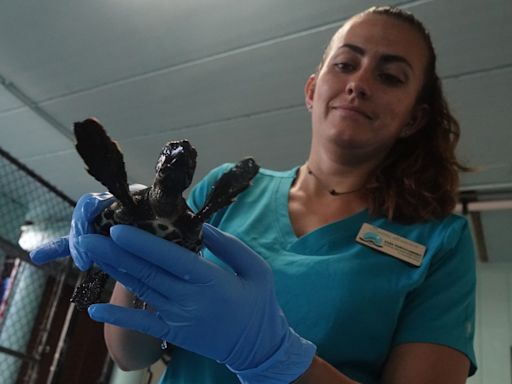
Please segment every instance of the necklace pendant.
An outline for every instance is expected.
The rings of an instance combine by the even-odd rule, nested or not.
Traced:
[[[364,187],[364,185],[359,188],[352,190],[339,192],[334,189],[328,188],[309,167],[309,166],[306,162],[306,167],[308,174],[314,177],[328,192],[331,196],[341,196],[361,191]]]

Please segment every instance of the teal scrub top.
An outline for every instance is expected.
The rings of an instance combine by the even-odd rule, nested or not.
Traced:
[[[471,375],[477,369],[473,347],[475,307],[475,261],[471,235],[464,217],[452,215],[443,219],[408,225],[392,222],[382,217],[370,217],[366,210],[347,218],[321,227],[301,237],[295,235],[288,215],[288,194],[297,172],[296,168],[289,171],[279,172],[262,169],[253,181],[253,185],[241,194],[234,203],[213,216],[209,223],[238,237],[264,258],[273,269],[277,297],[291,327],[300,335],[318,346],[317,354],[339,370],[353,379],[366,383],[377,383],[389,352],[396,345],[411,342],[424,342],[445,345],[464,353],[471,361]],[[239,382],[235,375],[221,364],[176,347],[172,352],[171,361],[160,383],[185,384],[227,384]],[[426,250],[421,266],[414,266],[355,241],[356,237],[364,222],[425,246]],[[189,197],[189,205],[195,210],[201,208],[213,183],[231,165],[223,165],[214,170],[194,188]],[[205,248],[204,256],[222,265],[220,261]]]

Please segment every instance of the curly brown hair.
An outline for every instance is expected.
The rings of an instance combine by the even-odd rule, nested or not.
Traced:
[[[360,17],[369,14],[376,14],[394,18],[411,26],[420,33],[428,50],[428,61],[426,67],[423,86],[418,95],[416,105],[427,105],[429,110],[423,127],[408,137],[399,139],[390,150],[379,166],[375,170],[368,181],[365,189],[370,198],[369,211],[371,215],[385,216],[389,219],[404,222],[418,222],[445,217],[452,212],[456,204],[459,181],[459,171],[470,170],[457,161],[455,150],[460,134],[460,125],[450,111],[442,89],[441,81],[436,72],[436,56],[429,33],[423,24],[412,14],[396,7],[382,6],[369,8],[353,17]],[[331,46],[330,43],[319,66],[321,69]]]

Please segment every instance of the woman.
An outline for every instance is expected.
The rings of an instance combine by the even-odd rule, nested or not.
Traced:
[[[308,160],[303,165],[286,172],[260,171],[250,188],[230,206],[219,213],[204,227],[205,259],[147,233],[125,226],[114,226],[110,238],[90,234],[89,222],[105,205],[105,201],[89,195],[79,201],[69,241],[72,255],[78,266],[85,270],[93,260],[118,281],[111,302],[90,307],[91,318],[116,325],[105,324],[106,343],[115,361],[124,369],[136,369],[149,365],[161,356],[161,338],[178,347],[170,347],[172,358],[162,383],[326,383],[463,383],[475,370],[473,342],[475,276],[473,251],[466,220],[449,214],[454,208],[460,167],[453,152],[458,138],[458,124],[448,111],[435,70],[435,54],[427,31],[413,16],[395,8],[377,7],[352,17],[333,37],[315,74],[310,76],[305,87],[305,100],[312,117],[312,141]],[[209,174],[193,191],[188,201],[194,210],[201,206],[212,183],[227,168],[223,165]],[[39,262],[70,253],[64,239],[57,250],[47,245],[32,255]],[[126,287],[150,304],[155,312],[131,309],[132,295]],[[215,227],[237,236],[231,237]]]

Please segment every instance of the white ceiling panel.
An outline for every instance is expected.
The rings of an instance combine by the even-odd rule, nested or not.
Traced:
[[[24,160],[28,158],[39,158],[48,156],[56,152],[65,151],[69,150],[72,143],[55,129],[37,115],[30,109],[25,107],[11,112],[0,114],[0,146],[17,158]]]
[[[440,76],[444,77],[507,66],[512,64],[512,51],[511,47],[512,33],[512,1],[494,0],[483,1],[479,0],[440,0],[436,1],[423,1],[413,2],[409,8],[430,30],[438,58],[438,67]]]
[[[2,85],[0,87],[0,116],[2,115],[1,114],[7,111],[11,111],[15,109],[22,108],[24,105],[15,97]],[[1,78],[0,76],[0,80],[1,82]]]
[[[205,124],[304,104],[304,93],[303,88],[309,74],[313,72],[321,51],[316,42],[316,36],[306,36],[301,39],[292,39],[245,52],[241,54],[228,56],[198,65],[165,72],[159,75],[144,77],[42,104],[43,108],[66,125],[70,125],[72,121],[94,115],[104,122],[111,133],[120,139],[124,139]],[[310,60],[304,60],[304,53],[314,51]]]
[[[84,163],[74,149],[71,149],[66,151],[55,153],[45,157],[33,157],[25,160],[24,164],[39,175],[44,175],[47,181],[73,200],[77,200],[83,194],[89,192],[102,192],[106,189],[103,187],[90,176],[86,173]]]

